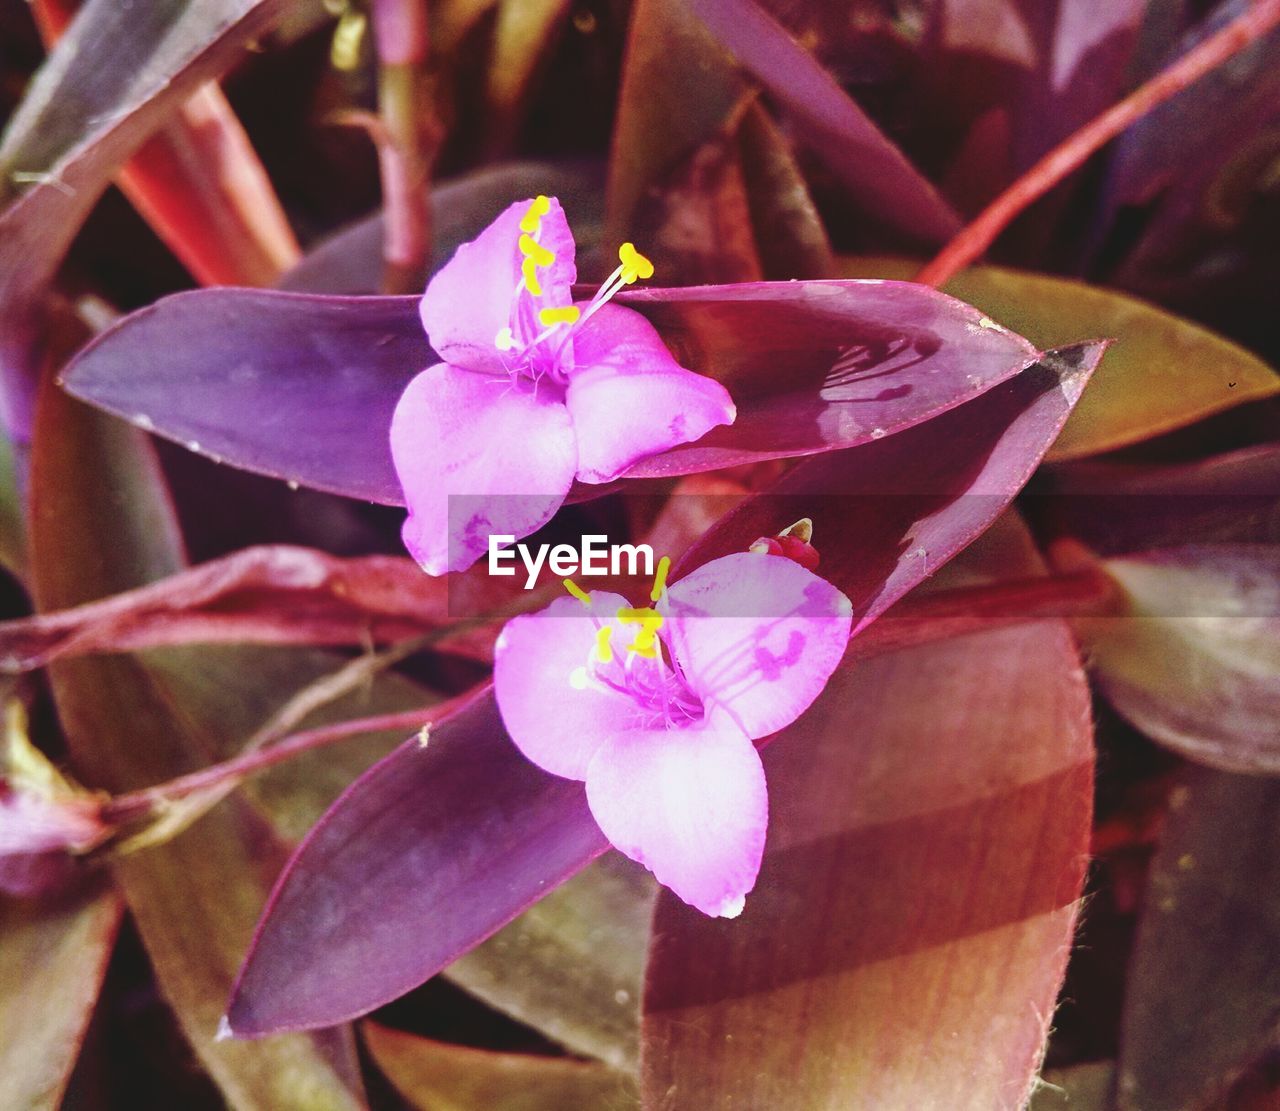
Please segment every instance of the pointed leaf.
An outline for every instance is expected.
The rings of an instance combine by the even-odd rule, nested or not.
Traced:
[[[1127,978],[1117,1088],[1118,1106],[1126,1111],[1156,1107],[1197,1108],[1211,1105],[1256,1058],[1274,1045],[1280,987],[1280,784],[1274,778],[1236,775],[1190,766],[1170,799],[1170,808],[1148,880],[1146,899]]]
[[[1080,631],[1103,692],[1120,713],[1146,735],[1190,759],[1231,771],[1280,774],[1280,561],[1280,546],[1252,545],[1196,546],[1149,552],[1107,561],[1104,567],[1122,590],[1126,611],[1117,616],[1093,618],[1080,622]]]
[[[246,1036],[324,1025],[362,1014],[415,987],[466,952],[606,849],[606,844],[586,805],[583,784],[546,775],[522,758],[505,733],[489,687],[432,731],[425,747],[414,738],[357,780],[311,832],[276,885],[227,1012],[233,1031]],[[828,534],[823,544],[823,572],[850,596],[865,622],[923,579],[988,527],[1016,494],[1068,414],[1101,350],[1096,344],[1053,354],[1030,371],[938,421],[884,441],[801,464],[779,485],[779,497],[758,498],[730,516],[683,561],[691,567],[721,551],[737,550],[810,512]],[[914,532],[924,536],[933,554],[924,560],[903,540]]]
[[[39,902],[0,901],[0,1105],[13,1111],[52,1111],[59,1106],[95,1005],[122,917],[123,903],[114,891],[92,888],[70,896]]]
[[[1088,689],[1065,624],[1051,621],[908,649],[840,670],[813,708],[764,756],[771,797],[770,831],[761,876],[740,920],[725,922],[698,915],[663,891],[659,896],[645,995],[643,1091],[655,1107],[675,1091],[689,1107],[782,1107],[1020,1108],[1031,1090],[1066,962],[1084,877],[1090,823],[1092,754]],[[1021,560],[985,568],[990,572],[1026,575],[1029,544],[1024,538]]]
[[[350,1031],[331,1031],[252,1047],[213,1040],[236,955],[247,939],[265,891],[264,880],[284,858],[284,847],[245,801],[233,797],[170,843],[120,859],[114,868],[162,988],[193,1047],[230,1102],[240,1106],[289,1106],[304,1089],[313,1107],[355,1111],[364,1105]],[[38,608],[64,607],[145,582],[181,566],[182,552],[156,461],[141,434],[68,398],[48,380],[42,394],[31,464],[33,579]],[[55,699],[79,778],[86,784],[117,792],[141,787],[206,765],[215,746],[185,712],[181,689],[141,661],[129,658],[62,661],[50,669]],[[224,688],[224,697],[235,702],[235,690]]]
[[[72,393],[220,461],[321,489],[390,504],[402,502],[386,435],[394,407],[406,383],[433,359],[419,321],[416,298],[342,298],[222,288],[178,294],[128,317],[88,346],[63,375]],[[664,476],[713,469],[742,462],[823,452],[886,436],[971,399],[1027,367],[1037,357],[1031,345],[964,305],[919,285],[888,282],[783,282],[644,291],[618,297],[651,319],[685,366],[725,382],[739,403],[738,421],[692,445],[644,460],[630,477]]]
[[[1280,375],[1251,352],[1206,328],[1129,295],[1067,279],[986,266],[969,268],[946,284],[945,291],[982,309],[997,321],[1046,347],[1090,337],[1109,337],[1116,341],[1073,417],[1049,456],[1051,461],[1074,459],[1117,449],[1187,425],[1240,404],[1280,394]],[[909,277],[917,267],[899,260],[848,259],[842,273]]]
[[[713,33],[789,112],[799,133],[870,218],[923,242],[942,242],[960,230],[959,219],[935,189],[808,52],[754,0],[693,0],[690,7]]]
[[[125,7],[112,0],[89,0],[42,66],[0,141],[0,201],[8,202],[0,217],[0,365],[5,392],[5,422],[18,440],[28,439],[34,394],[35,350],[41,327],[40,294],[80,226],[122,161],[203,81],[225,69],[284,6],[284,0],[163,0]]]
[[[569,1109],[622,1108],[638,1105],[633,1078],[602,1065],[569,1059],[496,1052],[440,1042],[367,1022],[362,1029],[371,1055],[411,1106],[422,1111],[469,1111],[483,1108],[504,1111],[565,1111]]]

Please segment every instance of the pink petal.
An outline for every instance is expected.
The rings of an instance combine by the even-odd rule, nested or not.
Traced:
[[[599,749],[587,769],[586,786],[589,805],[604,834],[620,851],[648,867],[660,882],[685,901],[710,916],[736,917],[756,880],[764,846],[767,823],[767,793],[763,768],[753,744],[724,716],[704,720],[698,727],[668,730],[638,730],[616,735]]]
[[[575,685],[572,677],[586,665],[597,638],[597,622],[614,626],[613,642],[624,645],[627,635],[615,621],[617,610],[631,604],[619,595],[592,591],[590,611],[577,598],[561,597],[540,613],[518,616],[507,623],[495,644],[494,687],[500,713],[514,743],[529,760],[550,773],[572,779],[585,780],[589,762],[603,742],[614,733],[633,728],[638,713],[630,698],[597,684]]]
[[[852,606],[848,598],[825,580],[788,559],[768,554],[739,553],[711,561],[670,586],[662,608],[670,620],[662,632],[690,687],[708,703],[722,707],[752,739],[768,736],[795,720],[820,693],[845,652],[850,634]]]
[[[651,324],[636,311],[611,304],[599,309],[574,337],[574,365],[566,398],[579,443],[578,479],[590,483],[608,482],[640,459],[679,444],[696,441],[714,426],[733,423],[737,411],[726,389],[714,380],[687,370],[676,362]]]
[[[504,373],[505,364],[495,342],[499,332],[509,326],[517,338],[532,339],[538,327],[535,314],[539,308],[565,307],[572,303],[570,288],[576,279],[575,243],[558,200],[551,199],[549,213],[543,217],[539,242],[556,255],[552,266],[538,271],[543,295],[534,299],[527,291],[515,296],[521,280],[520,222],[532,201],[514,202],[474,240],[462,245],[430,281],[420,304],[420,314],[431,346],[444,361],[473,370]]]
[[[576,464],[574,436],[567,409],[546,384],[535,390],[532,384],[472,372],[441,363],[426,369],[411,381],[396,406],[391,425],[391,451],[409,512],[401,534],[410,553],[430,575],[464,569],[487,551],[489,534],[529,535],[554,516],[572,482]]]

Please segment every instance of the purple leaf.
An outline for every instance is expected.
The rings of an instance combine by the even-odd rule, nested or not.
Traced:
[[[578,783],[546,775],[523,759],[505,733],[488,687],[432,732],[425,748],[415,738],[355,782],[305,840],[276,885],[229,1006],[233,1032],[246,1037],[326,1025],[367,1012],[416,986],[488,936],[607,848]],[[930,574],[983,531],[1016,494],[1062,425],[1103,348],[1093,344],[1052,353],[1037,367],[938,421],[879,443],[803,464],[775,490],[779,496],[758,498],[762,513],[735,512],[685,561],[690,567],[724,551],[741,550],[762,533],[759,523],[814,515],[825,576],[849,595],[864,622]],[[934,555],[922,560],[904,539],[913,529],[925,537]],[[832,483],[848,484],[848,492],[834,500]],[[857,479],[864,459],[869,479]]]
[[[1280,966],[1274,957],[1280,944],[1280,786],[1271,776],[1235,775],[1205,768],[1187,767],[1174,794],[1146,886],[1147,894],[1125,983],[1116,1106],[1121,1109],[1227,1107],[1236,1101],[1224,1098],[1233,1081],[1275,1045],[1276,1001],[1280,994]]]
[[[822,555],[821,574],[853,599],[857,632],[984,531],[1021,489],[1067,419],[1106,347],[1105,343],[1090,343],[1048,352],[1039,364],[980,398],[913,429],[860,448],[811,459],[795,467],[765,495],[751,499],[728,516],[684,556],[677,568],[679,574],[726,553],[745,549],[756,537],[771,535],[803,514],[816,522],[815,543]]]
[[[1280,718],[1280,545],[1197,545],[1152,551],[1106,561],[1104,566],[1125,600],[1122,615],[1082,620],[1079,631],[1104,694],[1117,710],[1144,734],[1192,760],[1230,771],[1276,775],[1280,770],[1280,746],[1275,725]]]
[[[344,298],[234,289],[178,293],[132,315],[89,345],[67,369],[64,383],[71,393],[217,460],[307,486],[387,504],[403,503],[387,443],[392,411],[407,381],[434,360],[419,323],[417,298]],[[737,424],[697,443],[643,461],[628,477],[653,477],[707,470],[737,463],[830,451],[886,436],[974,398],[1033,363],[1034,347],[970,307],[925,287],[902,282],[830,281],[743,284],[627,293],[616,300],[649,316],[682,365],[724,382],[739,405]]]
[[[441,184],[432,191],[432,239],[435,262],[446,261],[461,244],[478,236],[498,212],[513,202],[539,194],[558,196],[570,217],[580,251],[597,240],[602,219],[602,180],[596,163],[566,163],[515,162],[484,169]],[[375,293],[380,288],[383,266],[383,218],[380,213],[359,221],[323,241],[280,279],[279,288],[295,292],[353,295]]]
[[[696,0],[690,5],[711,31],[790,113],[802,137],[872,217],[924,242],[941,242],[960,230],[958,217],[928,181],[841,88],[826,70],[753,0]]]
[[[1083,461],[1050,468],[1036,499],[1038,512],[1054,532],[1077,536],[1102,555],[1116,555],[1189,543],[1280,543],[1280,443],[1252,447],[1193,462],[1158,466],[1100,461]]]
[[[0,215],[0,370],[6,424],[17,440],[29,436],[36,353],[42,326],[40,295],[74,236],[120,163],[163,122],[165,110],[181,103],[204,80],[221,73],[285,5],[280,0],[163,0],[141,5],[122,5],[113,0],[88,0],[38,73],[0,141],[0,200],[8,204]],[[31,183],[14,198],[10,183]]]
[[[338,1014],[351,1019],[389,1001],[432,976],[609,847],[588,809],[582,784],[547,775],[523,759],[505,733],[489,686],[421,742],[411,739],[354,783],[308,836],[278,882],[233,995],[227,1017],[236,1035],[251,1036],[332,1024]]]

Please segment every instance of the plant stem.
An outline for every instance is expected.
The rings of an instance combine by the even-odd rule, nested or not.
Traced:
[[[1182,91],[1280,23],[1280,0],[1259,0],[1243,14],[1070,136],[1024,173],[951,240],[946,247],[915,276],[916,282],[938,287],[981,256],[1016,216],[1081,166],[1096,151],[1162,103]]]
[[[433,633],[374,655],[359,658],[301,691],[247,742],[241,754],[229,760],[149,788],[117,796],[103,805],[103,820],[120,824],[144,817],[157,807],[209,791],[211,805],[247,777],[312,750],[360,734],[420,728],[447,716],[457,704],[473,695],[473,690],[429,707],[350,720],[284,735],[317,707],[352,689],[355,684],[412,654],[437,637]],[[1059,576],[1010,581],[941,592],[898,606],[852,640],[845,663],[916,645],[1025,622],[1109,612],[1114,608],[1114,590],[1106,574],[1093,567]]]
[[[384,236],[383,293],[414,292],[420,287],[430,256],[430,175],[439,131],[430,108],[430,88],[426,70],[428,51],[427,0],[374,0],[372,10],[379,69],[378,85],[381,126],[377,145],[383,192]]]

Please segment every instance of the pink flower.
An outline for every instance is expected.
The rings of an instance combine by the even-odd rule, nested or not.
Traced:
[[[760,867],[767,823],[766,779],[754,742],[792,723],[818,697],[845,650],[851,631],[851,603],[838,589],[790,559],[750,551],[716,559],[664,589],[667,560],[661,563],[649,606],[633,607],[621,595],[570,588],[575,597],[560,599],[541,612],[508,621],[496,645],[494,682],[498,706],[510,736],[528,759],[552,774],[584,781],[591,811],[613,846],[646,866],[679,897],[710,916],[734,917],[741,911]]]
[[[619,289],[653,273],[652,265],[628,243],[619,250],[620,264],[592,301],[574,304],[571,289],[576,277],[574,242],[558,200],[541,197],[509,206],[476,240],[464,245],[430,282],[421,303],[421,315],[431,346],[444,359],[412,379],[395,409],[390,433],[393,458],[409,511],[402,534],[408,550],[430,575],[468,567],[486,550],[490,533],[526,536],[550,520],[575,480],[604,484],[642,458],[700,437],[713,427],[734,421],[735,407],[722,385],[678,366],[652,326],[640,314],[609,302]]]

